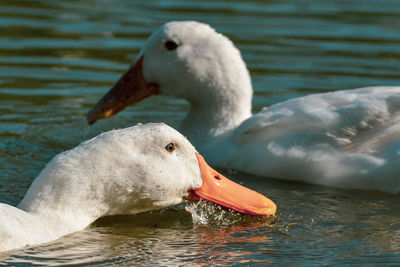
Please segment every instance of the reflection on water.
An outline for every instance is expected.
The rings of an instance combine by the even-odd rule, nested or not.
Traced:
[[[184,101],[171,98],[153,97],[126,110],[111,120],[101,121],[89,129],[85,120],[86,113],[108,89],[126,68],[150,33],[164,23],[171,20],[199,20],[210,24],[230,37],[241,50],[251,72],[255,92],[253,102],[255,112],[265,106],[287,99],[312,93],[374,85],[400,85],[400,11],[397,0],[271,1],[218,0],[214,1],[155,0],[145,1],[133,0],[23,1],[4,0],[0,6],[0,202],[16,205],[21,200],[32,180],[53,156],[105,130],[131,125],[139,122],[162,121],[174,126],[178,125],[188,107]],[[268,225],[262,222],[250,222],[238,216],[238,223],[197,223],[183,207],[134,216],[105,218],[85,230],[44,245],[26,248],[0,255],[0,261],[15,265],[25,263],[45,265],[68,264],[90,264],[107,266],[111,264],[150,264],[159,265],[257,263],[304,264],[397,264],[400,259],[400,197],[373,192],[349,191],[302,184],[285,182],[239,174],[227,174],[233,179],[261,192],[276,202],[282,214],[275,224]]]
[[[252,252],[248,251],[243,252],[237,251],[236,246],[250,244],[257,246],[270,241],[264,230],[269,228],[260,222],[240,225],[235,224],[227,225],[222,228],[215,226],[197,226],[192,224],[191,216],[182,209],[177,209],[160,212],[155,212],[132,216],[121,216],[104,218],[98,221],[90,228],[84,231],[72,234],[57,241],[45,245],[37,246],[18,251],[6,260],[11,263],[16,262],[39,263],[45,261],[48,265],[65,263],[72,264],[82,264],[86,263],[99,264],[116,264],[123,263],[152,264],[159,263],[172,264],[181,264],[186,262],[207,264],[220,263],[248,262],[257,260],[252,258]]]

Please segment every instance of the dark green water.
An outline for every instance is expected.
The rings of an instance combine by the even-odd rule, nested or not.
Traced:
[[[176,127],[187,109],[185,102],[171,98],[153,97],[127,110],[110,120],[100,122],[90,129],[85,122],[86,113],[108,89],[126,68],[150,33],[164,23],[173,20],[198,20],[208,23],[231,38],[241,50],[252,76],[255,93],[253,101],[255,112],[265,106],[291,98],[313,93],[375,85],[400,85],[400,0],[270,1],[219,0],[209,1],[100,1],[34,1],[0,0],[0,202],[16,205],[22,198],[33,179],[52,157],[103,131],[135,124],[139,122],[162,121]],[[222,227],[194,224],[189,213],[181,208],[135,216],[107,218],[84,230],[45,245],[27,248],[0,255],[0,262],[12,265],[36,264],[43,265],[72,264],[90,264],[107,266],[111,264],[170,265],[245,264],[264,265],[268,263],[291,265],[347,264],[352,265],[398,265],[400,261],[400,197],[376,192],[342,190],[230,173],[230,177],[269,196],[283,212],[276,224],[270,227],[262,223],[236,223]]]

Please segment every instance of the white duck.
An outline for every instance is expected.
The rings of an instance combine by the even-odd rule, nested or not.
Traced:
[[[207,24],[191,21],[167,23],[150,36],[131,68],[126,72],[116,84],[88,114],[88,121],[91,125],[98,119],[110,117],[120,111],[125,107],[153,94],[161,94],[186,99],[190,104],[190,110],[183,122],[180,129],[208,160],[217,167],[230,168],[256,175],[295,180],[343,188],[352,188],[378,190],[395,193],[400,191],[400,87],[373,87],[313,95],[290,100],[264,108],[259,114],[251,115],[252,86],[248,71],[239,51],[227,37],[218,33]]]
[[[49,162],[32,184],[18,208],[5,204],[0,204],[0,252],[25,246],[51,241],[69,233],[82,230],[101,216],[124,214],[134,214],[180,203],[187,199],[193,200],[204,199],[245,214],[258,215],[274,215],[276,208],[275,204],[267,198],[251,190],[232,182],[209,167],[201,156],[189,142],[179,133],[165,124],[148,124],[104,133],[79,145],[78,147],[60,154]]]

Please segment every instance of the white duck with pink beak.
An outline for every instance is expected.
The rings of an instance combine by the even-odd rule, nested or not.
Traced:
[[[168,22],[153,33],[146,42],[132,66],[94,108],[87,114],[90,125],[99,119],[110,117],[130,105],[154,94],[173,96],[187,100],[191,108],[179,129],[214,166],[232,169],[261,176],[302,181],[336,187],[375,190],[395,193],[400,191],[400,87],[371,87],[305,96],[273,105],[256,114],[251,115],[252,87],[249,73],[239,51],[228,38],[217,32],[207,24],[192,21]]]
[[[211,168],[185,137],[175,130],[164,124],[147,124],[108,132],[82,143],[78,147],[60,154],[50,161],[34,181],[18,207],[0,203],[0,251],[4,251],[51,241],[70,233],[82,230],[102,216],[133,214],[154,210],[192,200],[204,199],[226,208],[245,214],[261,216],[269,216],[275,214],[276,206],[272,201],[260,194],[231,181]]]

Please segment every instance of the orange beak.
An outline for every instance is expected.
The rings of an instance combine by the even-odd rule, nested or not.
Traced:
[[[136,103],[149,96],[159,93],[158,85],[146,82],[143,76],[142,64],[143,62],[143,56],[137,60],[134,66],[129,69],[117,82],[110,90],[88,113],[87,120],[90,125],[96,122],[97,120],[111,117],[121,111],[127,106]]]
[[[196,153],[200,168],[203,180],[203,184],[200,188],[190,189],[188,200],[196,200],[203,199],[214,203],[223,207],[228,208],[243,214],[265,216],[271,216],[275,214],[276,210],[276,206],[273,201],[262,195],[252,190],[231,181],[210,167],[200,154]]]

